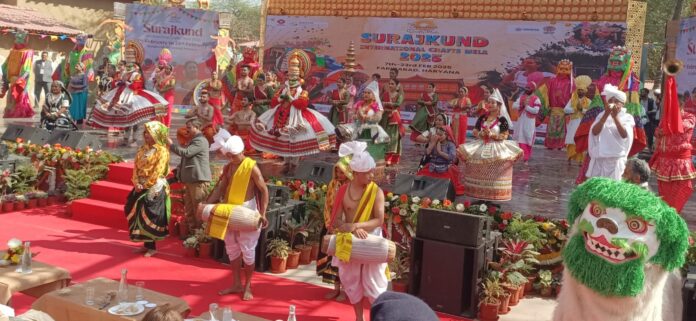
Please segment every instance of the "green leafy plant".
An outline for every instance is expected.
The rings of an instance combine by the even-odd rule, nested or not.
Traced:
[[[690,233],[689,242],[689,247],[687,251],[685,264],[683,265],[682,269],[682,273],[685,277],[686,276],[689,266],[696,266],[696,231],[694,231]]]
[[[535,288],[539,289],[550,288],[553,284],[553,275],[551,271],[547,270],[541,270],[539,273],[539,277],[537,283],[535,284]]]
[[[301,235],[304,237],[305,241],[309,234],[308,229],[308,223],[306,218],[302,219],[303,220],[298,221],[291,217],[291,218],[287,219],[281,228],[281,230],[287,234],[289,243],[293,247],[295,243],[295,239],[297,235]]]
[[[409,248],[401,244],[396,243],[396,256],[394,260],[389,263],[389,269],[392,274],[392,278],[395,280],[400,280],[408,283],[409,278],[410,266],[410,252]]]
[[[77,170],[66,170],[64,177],[66,185],[65,195],[70,201],[77,199],[87,198],[89,195],[89,188],[95,178],[89,174],[86,170],[82,169]]]
[[[500,279],[498,275],[493,274],[488,276],[484,281],[482,285],[482,303],[492,305],[496,305],[501,301],[498,299],[504,296],[504,290],[500,282]]]
[[[183,242],[183,246],[186,248],[197,248],[199,244],[198,238],[195,237],[197,236],[188,236]]]
[[[539,229],[539,223],[532,219],[524,219],[515,217],[511,220],[504,232],[504,235],[506,239],[521,240],[533,245],[535,249],[539,249],[543,247],[546,241],[546,235]]]
[[[35,185],[37,181],[38,171],[31,165],[27,164],[18,166],[15,171],[12,175],[12,187],[15,192],[21,194],[26,193],[34,189]]]
[[[286,240],[279,238],[275,238],[268,241],[267,246],[267,251],[266,255],[272,257],[287,258],[289,253],[290,248],[288,243]]]

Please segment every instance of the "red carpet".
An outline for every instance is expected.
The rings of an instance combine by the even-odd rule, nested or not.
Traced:
[[[66,208],[62,205],[19,212],[0,214],[0,249],[9,238],[16,237],[24,241],[31,241],[32,249],[37,255],[36,260],[63,267],[70,271],[74,282],[79,282],[102,276],[118,280],[122,266],[128,269],[129,282],[144,281],[149,289],[180,297],[187,301],[192,308],[192,315],[198,315],[206,311],[209,303],[216,302],[223,306],[231,306],[233,310],[248,313],[272,320],[287,318],[288,304],[296,305],[299,320],[308,321],[331,320],[353,320],[352,307],[348,304],[322,299],[328,289],[267,274],[255,273],[253,288],[256,299],[245,303],[236,295],[220,297],[216,293],[231,282],[231,274],[226,266],[208,259],[186,258],[179,240],[171,238],[158,243],[159,254],[149,259],[131,252],[137,245],[128,241],[127,231],[78,221],[65,217]],[[13,299],[13,306],[21,313],[29,308],[34,299],[18,293]],[[467,319],[442,316],[440,320],[463,320]],[[125,227],[125,220],[121,212],[121,226]],[[116,219],[110,219],[109,224],[117,223]],[[101,217],[101,213],[91,213]],[[365,313],[369,315],[367,307]]]

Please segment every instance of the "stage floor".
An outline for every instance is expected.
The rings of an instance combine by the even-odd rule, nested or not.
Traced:
[[[515,166],[513,177],[513,200],[501,203],[505,210],[527,214],[541,215],[547,217],[564,217],[569,196],[575,186],[575,179],[579,170],[579,164],[568,164],[565,151],[548,150],[541,145],[536,145],[528,166],[519,161]],[[384,179],[379,181],[381,187],[389,191],[398,173],[414,173],[424,149],[415,145],[408,139],[404,139],[403,148],[402,163],[386,169]],[[106,131],[89,129],[85,127],[85,131],[98,135],[102,143],[103,149],[121,156],[128,160],[134,158],[137,147],[127,147],[121,146],[122,137],[107,137]],[[694,193],[683,211],[686,221],[691,229],[696,228],[696,193]],[[0,119],[0,132],[4,132],[5,128],[12,123],[27,125],[38,125],[38,115],[33,120],[23,119]],[[334,163],[337,159],[337,154],[328,152],[313,156],[312,160],[321,160]],[[182,115],[173,115],[173,128],[183,127],[185,122]],[[656,179],[652,178],[650,184],[653,191],[657,191]],[[178,157],[172,154],[171,162],[174,167],[179,161]],[[214,156],[213,162],[221,163],[225,161],[218,156]],[[176,131],[172,130],[169,135],[175,140]],[[650,155],[641,154],[641,158],[649,159]],[[463,201],[466,197],[458,197],[457,201]],[[141,136],[138,143],[142,142]]]

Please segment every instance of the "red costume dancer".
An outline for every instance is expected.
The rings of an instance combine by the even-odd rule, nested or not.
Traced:
[[[454,133],[454,143],[458,145],[464,144],[466,142],[466,138],[468,126],[468,112],[472,105],[472,103],[468,96],[468,88],[465,86],[461,86],[459,90],[459,97],[451,100],[450,104],[452,108],[452,113],[451,117],[452,121],[452,129]]]
[[[7,102],[4,113],[4,118],[28,118],[33,116],[34,112],[31,106],[28,91],[28,79],[31,73],[33,58],[33,50],[27,48],[27,33],[22,30],[17,30],[15,36],[15,42],[6,59],[2,66],[2,83],[0,90],[0,98],[4,97],[7,93]]]
[[[220,126],[224,124],[224,118],[221,109],[223,105],[222,91],[223,85],[222,81],[218,79],[218,71],[212,71],[210,79],[206,80],[205,87],[209,94],[209,99],[208,103],[215,108],[214,109],[213,126]]]
[[[557,72],[556,76],[550,79],[547,84],[547,92],[549,111],[549,118],[545,141],[545,146],[549,149],[561,149],[565,147],[566,126],[565,125],[565,114],[564,109],[571,97],[572,93],[572,83],[571,78],[573,63],[565,59],[560,61],[557,67]]]
[[[175,77],[172,71],[172,67],[170,64],[173,58],[170,51],[164,47],[160,53],[158,63],[159,70],[155,77],[155,85],[157,90],[168,102],[166,115],[162,118],[162,122],[169,128],[171,124],[171,117],[175,95],[174,90],[176,82]]]
[[[655,134],[657,141],[654,154],[650,161],[651,168],[655,172],[658,182],[658,192],[665,202],[680,212],[694,191],[692,180],[696,177],[696,170],[691,160],[691,154],[692,146],[690,142],[696,121],[696,116],[690,113],[684,112],[679,106],[675,80],[673,75],[667,75],[663,104],[663,118]]]

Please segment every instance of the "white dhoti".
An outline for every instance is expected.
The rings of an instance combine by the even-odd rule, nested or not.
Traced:
[[[603,177],[610,178],[616,180],[621,180],[624,171],[626,166],[627,161],[627,157],[616,157],[612,158],[591,158],[589,163],[587,172],[586,173],[586,177]]]
[[[364,297],[367,297],[371,303],[381,294],[387,291],[388,285],[388,280],[386,275],[387,263],[373,264],[361,264],[341,261],[334,257],[333,263],[335,263],[338,268],[341,283],[351,304],[357,304],[361,302]],[[377,228],[372,234],[381,236],[381,229]]]
[[[226,252],[231,262],[242,256],[245,265],[249,266],[255,263],[256,246],[257,246],[261,230],[259,227],[257,230],[248,232],[234,231],[228,228],[224,239]],[[255,198],[253,198],[240,205],[252,210],[257,210],[257,203]],[[202,217],[203,221],[207,221],[209,213],[204,212]]]

